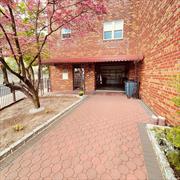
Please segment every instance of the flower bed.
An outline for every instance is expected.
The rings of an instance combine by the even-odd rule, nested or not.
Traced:
[[[176,179],[180,180],[180,126],[178,127],[174,127],[174,128],[159,126],[151,125],[147,125],[148,134],[152,143],[154,149],[156,153],[157,158],[160,165],[160,167],[162,171],[162,173],[165,179],[172,179],[170,180]]]

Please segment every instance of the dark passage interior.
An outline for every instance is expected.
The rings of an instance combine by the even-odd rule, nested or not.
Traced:
[[[124,91],[125,86],[124,83],[127,79],[127,75],[126,64],[120,63],[97,63],[95,67],[96,75],[96,90],[120,90]]]
[[[73,70],[73,89],[76,90],[82,90],[84,87],[84,68],[80,66],[82,65],[74,65]]]

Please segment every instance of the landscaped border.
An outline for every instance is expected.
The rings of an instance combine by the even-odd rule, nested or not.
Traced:
[[[155,125],[149,124],[147,124],[146,127],[147,132],[152,145],[154,150],[156,154],[156,158],[158,159],[159,164],[163,177],[168,180],[176,180],[176,177],[174,176],[174,172],[170,166],[169,162],[168,162],[166,157],[165,155],[160,148],[159,144],[158,143],[158,142],[155,137],[155,133],[152,130],[153,128],[158,127],[163,128],[162,126]],[[169,127],[165,127],[164,128],[168,128]]]
[[[57,120],[57,118],[61,117],[63,115],[74,108],[84,100],[88,97],[86,96],[82,96],[74,95],[80,98],[80,99],[75,102],[56,115],[51,118],[42,124],[40,125],[30,132],[14,143],[12,144],[7,148],[0,152],[0,161],[7,157],[7,156],[11,154],[16,150],[26,143],[28,141],[45,130],[46,129]],[[64,94],[50,94],[47,96],[64,96]],[[73,95],[69,95],[69,96],[73,96]]]

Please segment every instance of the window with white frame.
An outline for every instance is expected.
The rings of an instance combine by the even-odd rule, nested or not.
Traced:
[[[71,30],[66,28],[62,28],[61,31],[62,40],[63,39],[67,39],[71,37]]]
[[[103,28],[103,39],[106,40],[110,40],[123,39],[123,31],[124,21],[122,20],[116,20],[118,21],[105,22]]]
[[[62,72],[62,79],[64,80],[68,80],[68,70],[64,68]]]

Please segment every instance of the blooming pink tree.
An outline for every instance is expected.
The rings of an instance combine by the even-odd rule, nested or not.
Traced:
[[[36,109],[40,107],[40,103],[38,94],[41,76],[41,63],[43,58],[45,58],[48,53],[48,42],[53,33],[64,27],[74,29],[78,34],[85,30],[92,31],[94,22],[106,12],[104,2],[106,0],[0,0],[0,56],[1,68],[3,73],[4,85],[8,87],[12,90],[17,90],[23,92],[27,97],[31,99]],[[19,82],[10,82],[8,76],[8,71],[14,75],[19,79]],[[12,57],[17,68],[15,69],[8,64],[5,57]],[[38,78],[36,81],[33,67],[32,69],[33,64],[38,66]]]

